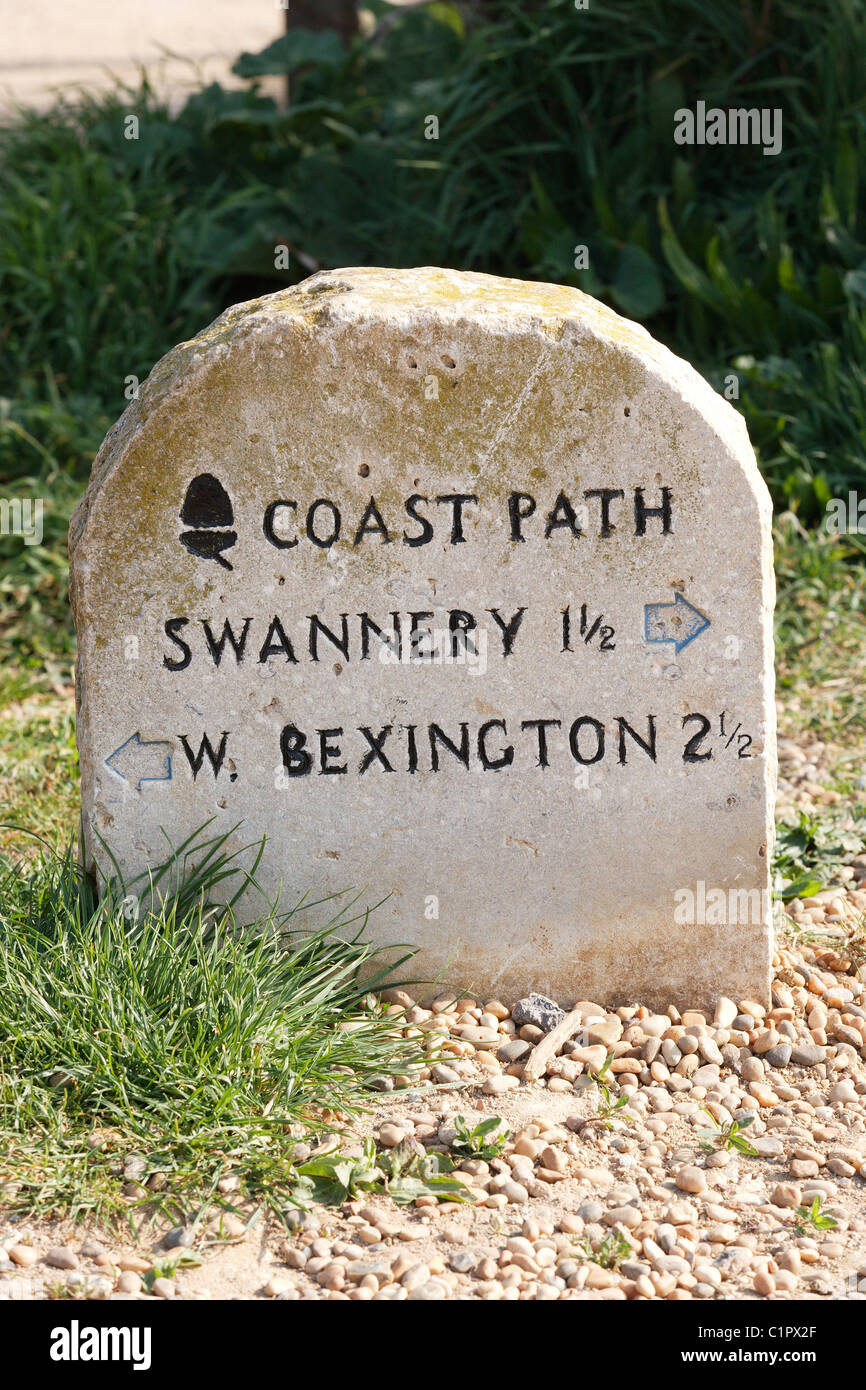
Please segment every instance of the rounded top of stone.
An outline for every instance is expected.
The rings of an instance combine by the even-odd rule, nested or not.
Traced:
[[[620,316],[605,305],[572,286],[514,279],[482,273],[427,266],[410,268],[356,267],[320,271],[294,286],[259,299],[237,305],[222,314],[199,338],[218,335],[226,328],[236,329],[242,317],[251,324],[287,316],[323,327],[332,317],[342,320],[376,319],[407,323],[430,317],[439,322],[481,322],[492,331],[507,331],[517,326],[535,327],[548,337],[558,339],[568,322],[578,323],[626,347],[646,351],[659,347],[645,328]]]
[[[426,326],[448,326],[455,332],[473,327],[495,336],[514,334],[537,335],[542,349],[585,350],[595,342],[639,362],[660,389],[669,391],[711,426],[723,447],[745,467],[768,515],[771,510],[767,491],[755,463],[742,417],[692,366],[659,343],[642,327],[572,286],[507,278],[482,273],[427,266],[410,268],[356,267],[319,271],[298,284],[266,296],[231,306],[195,337],[174,347],[156,364],[138,394],[107,435],[93,465],[88,490],[72,518],[68,539],[72,556],[84,534],[94,496],[118,464],[139,428],[149,421],[210,364],[241,347],[285,333],[326,334],[340,328],[380,325],[422,333]]]
[[[643,342],[652,341],[645,328],[622,318],[606,306],[572,286],[536,281],[525,281],[478,272],[462,271],[443,267],[428,266],[408,268],[358,267],[320,271],[289,289],[256,302],[283,310],[291,307],[291,300],[301,297],[346,295],[345,306],[349,312],[409,313],[413,317],[419,313],[434,311],[439,318],[467,318],[497,314],[510,318],[586,318],[632,331]]]

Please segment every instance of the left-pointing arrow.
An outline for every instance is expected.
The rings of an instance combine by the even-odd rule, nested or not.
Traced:
[[[172,772],[170,751],[172,746],[167,741],[143,741],[137,731],[104,760],[106,765],[119,776],[140,788],[143,782],[171,780]]]

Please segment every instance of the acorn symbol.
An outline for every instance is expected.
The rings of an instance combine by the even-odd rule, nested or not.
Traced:
[[[183,523],[192,529],[182,532],[179,538],[189,552],[202,558],[215,560],[226,569],[232,570],[233,566],[220,553],[230,548],[237,542],[237,533],[232,529],[216,529],[231,527],[234,519],[231,501],[227,492],[217,478],[209,473],[201,473],[194,478],[187,489],[180,515]]]

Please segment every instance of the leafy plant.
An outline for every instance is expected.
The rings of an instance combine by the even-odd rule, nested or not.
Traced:
[[[778,878],[786,877],[793,880],[782,889],[780,884],[776,894],[785,901],[812,896],[828,883],[843,862],[866,848],[866,816],[861,812],[856,822],[850,822],[846,827],[838,815],[801,810],[796,824],[778,826],[774,862]]]
[[[817,1230],[829,1230],[837,1227],[838,1222],[830,1213],[822,1211],[822,1199],[820,1195],[816,1194],[810,1207],[800,1205],[796,1207],[796,1214],[800,1218],[794,1229],[798,1235],[806,1234],[807,1225]]]
[[[146,1270],[142,1275],[142,1282],[149,1293],[152,1289],[153,1285],[158,1277],[173,1280],[179,1268],[192,1268],[201,1266],[202,1262],[201,1258],[192,1251],[185,1251],[178,1254],[155,1258],[150,1269]]]
[[[755,1120],[752,1114],[745,1115],[740,1121],[733,1120],[728,1124],[722,1124],[706,1106],[701,1108],[709,1118],[713,1127],[699,1130],[698,1136],[702,1149],[709,1151],[729,1150],[733,1149],[749,1156],[757,1156],[757,1151],[741,1132]]]
[[[591,1242],[585,1237],[583,1241],[583,1249],[588,1260],[607,1269],[616,1269],[625,1259],[633,1254],[633,1248],[620,1230],[613,1230],[601,1239],[597,1249],[593,1249]]]
[[[375,1142],[368,1137],[359,1156],[347,1156],[337,1152],[320,1155],[298,1166],[296,1170],[297,1177],[290,1189],[290,1200],[300,1207],[315,1204],[339,1205],[350,1199],[377,1192],[388,1196],[398,1204],[409,1204],[424,1194],[450,1201],[467,1201],[469,1197],[465,1185],[448,1176],[452,1164],[442,1155],[419,1153],[407,1145],[377,1151]]]
[[[65,1280],[57,1279],[46,1283],[46,1295],[49,1301],[83,1301],[89,1298],[93,1287],[87,1282],[69,1284]]]
[[[458,1114],[453,1121],[456,1133],[451,1145],[452,1151],[463,1159],[468,1158],[486,1160],[496,1157],[501,1153],[508,1140],[510,1132],[499,1117],[494,1116],[486,1118],[470,1129],[464,1116]]]
[[[630,1115],[621,1113],[628,1104],[628,1096],[613,1097],[608,1079],[610,1066],[615,1056],[612,1050],[606,1056],[601,1068],[596,1072],[587,1071],[587,1074],[598,1090],[597,1107],[597,1114],[591,1118],[610,1130],[612,1120],[616,1117],[629,1124],[634,1118]]]

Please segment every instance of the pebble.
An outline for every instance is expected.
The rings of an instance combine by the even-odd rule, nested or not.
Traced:
[[[387,1280],[393,1277],[398,1278],[416,1263],[408,1256],[402,1255],[392,1264],[385,1260],[374,1261],[368,1260],[350,1260],[346,1266],[346,1278],[359,1281],[372,1276],[380,1280]]]
[[[24,1268],[29,1268],[36,1264],[40,1257],[38,1252],[32,1246],[20,1244],[9,1247],[7,1253],[10,1261],[19,1267]]]
[[[385,1147],[393,1148],[401,1144],[406,1136],[406,1130],[401,1126],[393,1123],[387,1122],[380,1126],[378,1134],[379,1142]]]
[[[780,1139],[770,1136],[764,1136],[754,1135],[750,1129],[746,1137],[759,1156],[768,1158],[775,1157],[781,1157],[784,1153],[784,1147]]]
[[[667,1092],[659,1086],[644,1088],[643,1093],[649,1101],[653,1109],[658,1112],[665,1112],[673,1109],[673,1102]]]
[[[722,1273],[723,1277],[733,1277],[743,1274],[749,1267],[752,1261],[752,1256],[749,1250],[741,1246],[731,1246],[723,1251],[714,1262],[717,1269]]]
[[[262,1290],[266,1297],[273,1298],[280,1298],[291,1290],[293,1286],[289,1280],[276,1277],[271,1277],[264,1285]]]
[[[441,1063],[436,1063],[431,1068],[431,1079],[438,1084],[452,1084],[459,1083],[461,1079],[459,1074],[450,1067]]]
[[[498,1029],[469,1026],[462,1026],[453,1030],[456,1036],[472,1044],[477,1049],[491,1049],[499,1046],[501,1039]]]
[[[547,1033],[565,1017],[565,1011],[554,1001],[538,993],[531,994],[517,1002],[511,1012],[511,1016],[518,1025],[533,1025]]]
[[[482,1092],[487,1095],[499,1095],[511,1090],[517,1089],[520,1085],[519,1078],[512,1075],[505,1074],[489,1077],[482,1086]]]
[[[855,1103],[858,1099],[857,1093],[852,1082],[848,1080],[842,1080],[834,1084],[829,1093],[828,1098],[830,1102]]]
[[[601,1221],[604,1213],[604,1209],[601,1204],[595,1201],[590,1200],[582,1203],[578,1209],[578,1214],[585,1223],[597,1223]]]
[[[705,1173],[695,1165],[685,1165],[677,1171],[675,1178],[676,1186],[682,1191],[692,1194],[698,1194],[706,1190],[707,1182]]]
[[[779,1104],[779,1096],[769,1085],[758,1082],[749,1082],[749,1092],[758,1102],[761,1107],[771,1107]]]
[[[792,1183],[783,1182],[776,1185],[770,1195],[770,1203],[775,1206],[787,1208],[794,1208],[802,1204],[802,1191],[800,1187]]]
[[[65,1270],[76,1270],[79,1265],[79,1260],[74,1251],[64,1246],[50,1248],[43,1257],[45,1263],[54,1268]]]
[[[510,1016],[510,1010],[500,1000],[492,1000],[486,1006],[486,1012],[498,1020],[503,1021],[507,1020]]]
[[[143,1286],[139,1274],[133,1271],[123,1271],[118,1277],[115,1287],[119,1293],[135,1294],[140,1292]]]
[[[781,1270],[790,1272],[795,1275],[799,1275],[801,1271],[802,1265],[800,1254],[796,1247],[790,1247],[780,1252],[776,1258],[778,1266]]]
[[[671,1273],[677,1276],[683,1276],[688,1274],[690,1270],[690,1266],[689,1261],[681,1257],[670,1254],[666,1254],[657,1258],[654,1262],[654,1266],[660,1270],[667,1273]]]
[[[612,1208],[604,1212],[603,1219],[606,1224],[612,1226],[620,1223],[627,1228],[633,1229],[640,1225],[643,1218],[641,1212],[637,1207],[630,1205],[625,1205]]]
[[[520,1183],[512,1180],[508,1180],[503,1184],[502,1193],[509,1204],[526,1204],[529,1200],[529,1194],[527,1188]]]
[[[543,1029],[531,1023],[528,1023],[521,1026],[519,1030],[519,1037],[524,1040],[534,1045],[542,1039],[545,1035]]]
[[[577,1047],[570,1054],[571,1060],[579,1062],[589,1071],[598,1072],[605,1063],[607,1052],[605,1047],[601,1045]]]
[[[479,1261],[477,1255],[474,1251],[464,1249],[452,1252],[449,1256],[448,1261],[450,1268],[458,1273],[466,1273],[475,1267]]]
[[[587,1023],[586,1032],[590,1045],[602,1045],[606,1048],[611,1047],[619,1041],[623,1031],[621,1022],[616,1016]]]
[[[566,1174],[568,1169],[568,1162],[563,1152],[550,1144],[543,1148],[539,1157],[542,1165],[548,1171],[552,1171],[558,1174]]]
[[[165,1233],[161,1243],[166,1250],[178,1247],[190,1248],[195,1242],[195,1231],[182,1226],[175,1226]]]
[[[410,1301],[439,1301],[449,1298],[449,1290],[445,1283],[437,1279],[433,1278],[412,1289],[409,1295]]]
[[[788,1066],[792,1056],[792,1048],[789,1042],[782,1042],[764,1052],[763,1059],[766,1065],[771,1068],[784,1068]]]
[[[734,1023],[739,1013],[738,1007],[732,1000],[722,995],[716,1002],[714,1016],[714,1027],[729,1029]]]
[[[686,1201],[674,1201],[667,1209],[665,1215],[665,1222],[675,1226],[693,1223],[697,1217],[697,1212],[693,1204]]]

